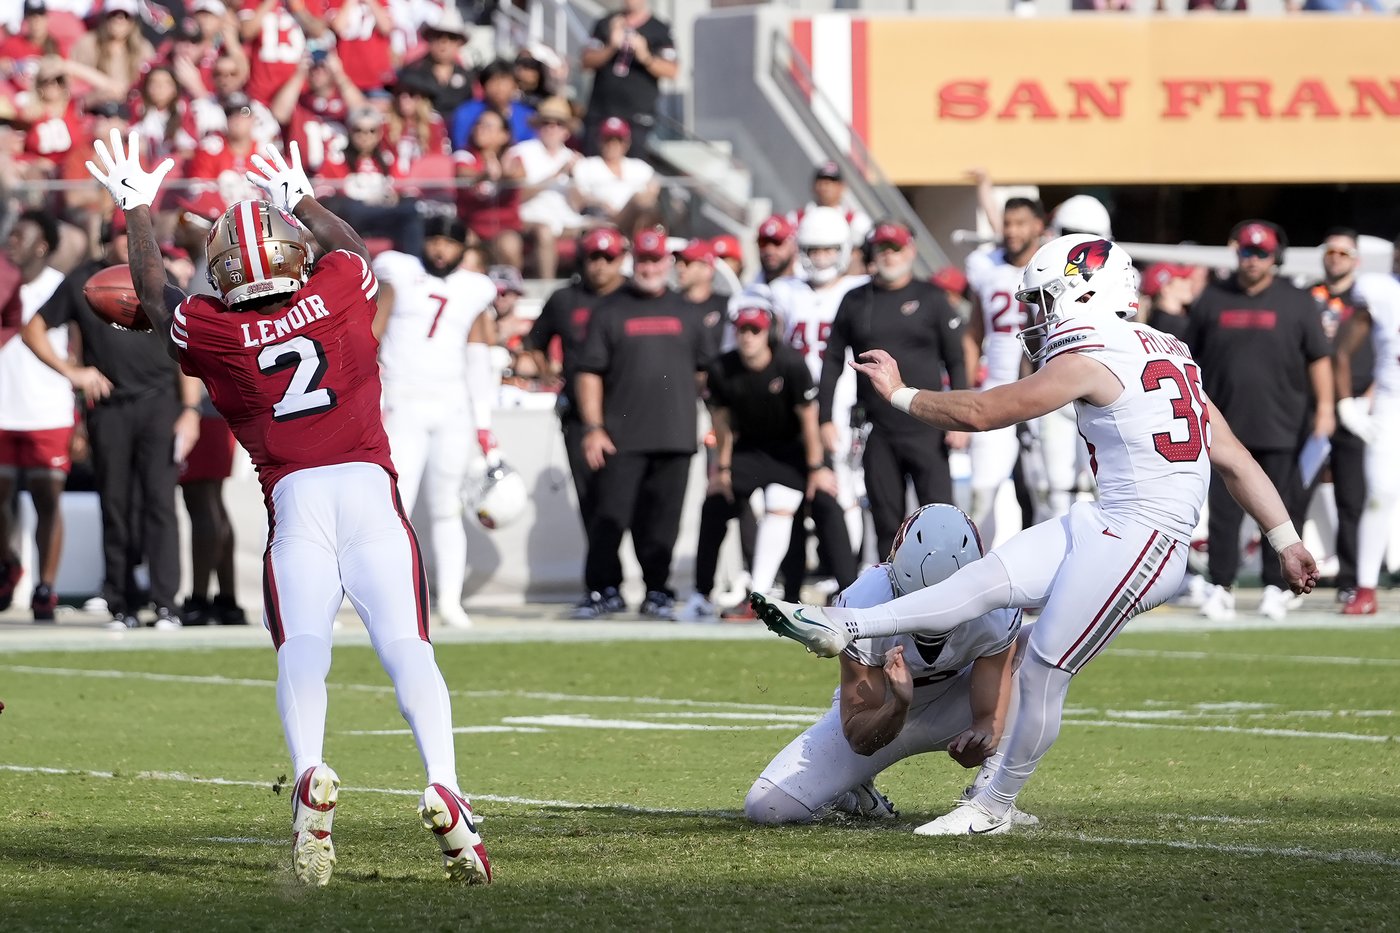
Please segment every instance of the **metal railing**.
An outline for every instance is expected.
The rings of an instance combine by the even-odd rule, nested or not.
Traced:
[[[899,190],[883,173],[864,142],[818,88],[809,64],[796,50],[780,30],[772,33],[771,78],[826,157],[837,162],[842,168],[848,192],[875,220],[892,219],[905,224],[915,235],[917,254],[916,270],[929,276],[951,261]],[[845,146],[832,135],[831,126],[845,127],[850,143]]]

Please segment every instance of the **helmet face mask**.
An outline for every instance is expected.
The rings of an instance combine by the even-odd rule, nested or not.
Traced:
[[[293,216],[265,201],[246,200],[235,203],[215,221],[206,239],[207,279],[226,303],[232,305],[297,292],[309,278],[313,257],[308,232]]]

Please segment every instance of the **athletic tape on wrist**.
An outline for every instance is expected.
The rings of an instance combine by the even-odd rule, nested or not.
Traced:
[[[913,402],[919,391],[918,389],[912,387],[904,386],[894,391],[889,399],[891,403],[896,409],[909,414]]]
[[[1291,521],[1287,521],[1268,531],[1265,537],[1276,552],[1281,552],[1294,544],[1299,543],[1301,539]]]

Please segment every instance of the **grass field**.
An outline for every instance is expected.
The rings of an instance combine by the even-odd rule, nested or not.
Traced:
[[[1400,928],[1400,705],[1400,630],[1125,634],[1071,688],[1069,724],[1020,801],[1043,825],[1022,835],[952,841],[914,837],[908,830],[947,809],[970,775],[941,755],[901,763],[879,783],[903,813],[897,824],[756,829],[736,816],[752,778],[828,701],[837,668],[779,640],[439,645],[459,730],[457,748],[463,787],[475,797],[498,878],[491,888],[450,888],[441,880],[436,846],[413,812],[424,778],[386,680],[368,647],[336,647],[326,754],[344,782],[336,822],[337,872],[328,889],[303,890],[290,878],[285,754],[274,702],[270,649],[32,653],[0,657],[0,930],[334,930],[575,929],[1376,930]]]

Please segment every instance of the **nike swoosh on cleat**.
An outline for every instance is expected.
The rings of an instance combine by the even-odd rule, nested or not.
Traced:
[[[994,831],[999,828],[1001,824],[996,824],[984,830],[978,830],[970,826],[969,829],[970,834],[986,834]]]
[[[1121,540],[1121,536],[1114,533],[1107,529],[1103,529],[1102,532],[1103,535],[1113,537]]]

